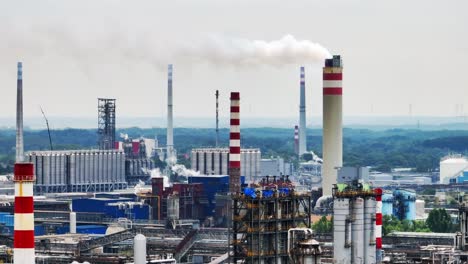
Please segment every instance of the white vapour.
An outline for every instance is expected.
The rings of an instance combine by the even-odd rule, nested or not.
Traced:
[[[128,136],[129,138],[128,134],[122,133],[120,133],[120,137],[124,139],[124,140],[128,140]]]
[[[145,185],[145,182],[144,182],[140,180],[139,181],[134,187],[134,193],[137,194],[138,194]]]
[[[200,172],[195,170],[187,169],[184,165],[178,164],[175,165],[171,167],[173,168],[171,168],[174,173],[176,173],[181,176],[196,176],[200,175]]]
[[[319,44],[308,40],[297,40],[293,35],[286,35],[278,40],[269,41],[259,40],[252,40],[240,38],[233,38],[213,35],[199,43],[183,49],[181,55],[194,61],[205,62],[216,64],[223,64],[239,66],[246,65],[252,66],[265,65],[279,66],[287,64],[299,64],[315,62],[322,62],[326,58],[330,58],[331,54],[328,50]]]
[[[163,178],[163,185],[165,188],[170,186],[170,184],[168,176],[162,174],[159,168],[154,168],[156,169],[149,170],[145,168],[144,167],[145,172],[149,173],[152,179],[153,178]]]

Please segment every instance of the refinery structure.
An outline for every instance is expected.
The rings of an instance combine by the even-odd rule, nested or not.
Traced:
[[[287,161],[279,157],[265,157],[259,148],[246,148],[241,140],[241,93],[230,92],[229,119],[229,138],[225,143],[219,135],[219,91],[216,91],[216,135],[214,146],[190,149],[190,169],[178,163],[173,124],[173,64],[168,65],[167,132],[166,146],[160,146],[157,140],[123,134],[117,139],[117,99],[98,98],[97,149],[75,150],[31,150],[25,153],[23,139],[23,64],[17,65],[16,160],[12,181],[4,186],[0,204],[0,261],[8,263],[128,263],[205,263],[306,264],[327,263],[354,264],[399,263],[467,263],[468,209],[464,203],[454,211],[458,216],[461,232],[444,234],[391,233],[384,237],[382,226],[384,215],[393,216],[397,219],[413,221],[425,217],[425,200],[417,197],[413,189],[399,186],[385,186],[384,175],[375,175],[367,168],[343,167],[343,84],[343,63],[340,54],[324,60],[323,75],[323,158],[307,149],[305,67],[300,67],[299,121],[290,134],[294,142],[293,159]],[[460,183],[468,176],[468,158],[450,155],[441,161],[441,181]],[[328,233],[312,228],[323,219],[333,225]],[[312,156],[310,160],[303,160],[306,155]]]

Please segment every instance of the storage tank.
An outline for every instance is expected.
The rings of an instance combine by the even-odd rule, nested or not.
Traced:
[[[393,194],[394,198],[394,204],[393,211],[395,216],[401,220],[415,220],[416,212],[415,203],[416,199],[416,195],[414,192],[406,190],[395,190]]]
[[[353,211],[352,216],[353,221],[352,224],[352,251],[353,263],[363,263],[364,259],[364,252],[365,242],[363,241],[365,236],[364,235],[364,199],[360,197],[354,199],[352,206]]]
[[[376,264],[376,253],[375,232],[375,228],[376,202],[374,197],[366,197],[364,201],[364,254],[365,262],[363,263],[370,264]]]
[[[334,200],[333,207],[334,216],[333,220],[334,228],[333,259],[334,263],[339,264],[347,264],[351,263],[351,235],[350,214],[350,200],[347,198],[338,198]]]
[[[221,174],[224,175],[228,175],[228,170],[229,156],[227,151],[223,151],[221,155],[222,161],[222,170]]]
[[[141,234],[137,234],[134,239],[134,264],[143,264],[147,263],[146,258],[146,238],[145,236]]]
[[[71,185],[77,184],[76,183],[76,154],[74,153],[73,152],[70,156],[69,160],[70,162],[70,169],[69,167],[70,173],[70,177],[69,181]]]
[[[217,152],[214,152],[214,156],[213,158],[214,164],[214,168],[213,168],[215,176],[216,175],[221,175],[220,168],[220,159],[221,153]]]
[[[206,170],[206,175],[212,175],[213,173],[212,162],[212,158],[213,152],[209,151],[207,152],[206,153],[206,165],[205,172]]]
[[[384,193],[382,196],[382,214],[385,215],[393,215],[393,203],[394,201],[393,194],[388,193]]]
[[[442,158],[440,162],[440,182],[443,183],[449,183],[449,179],[455,176],[457,176],[466,168],[468,168],[468,158],[462,155],[458,154],[456,155],[449,155]]]
[[[205,158],[205,153],[201,152],[199,152],[198,155],[197,161],[198,165],[198,169],[201,173],[206,175],[206,172],[204,164]]]
[[[425,201],[423,200],[416,200],[415,203],[415,210],[416,212],[415,219],[420,220],[422,220],[426,218],[425,211]]]

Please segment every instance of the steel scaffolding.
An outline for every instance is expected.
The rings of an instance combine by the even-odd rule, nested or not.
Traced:
[[[100,149],[103,150],[114,149],[115,139],[115,115],[116,99],[112,99],[98,98],[98,144]]]
[[[287,253],[288,230],[292,228],[301,227],[311,228],[311,222],[310,212],[311,202],[311,197],[310,193],[296,193],[294,189],[290,189],[289,193],[284,193],[275,190],[273,194],[269,197],[260,195],[254,198],[244,194],[237,194],[232,196],[233,200],[233,213],[231,239],[231,243],[233,253],[230,263],[291,263]]]

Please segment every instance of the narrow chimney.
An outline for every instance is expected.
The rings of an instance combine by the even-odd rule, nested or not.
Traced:
[[[16,113],[16,162],[24,162],[24,156],[23,133],[23,93],[22,88],[23,90],[22,77],[22,62],[18,62],[17,67],[17,101],[16,108],[17,106]]]
[[[168,166],[169,165],[173,165],[175,162],[174,152],[173,133],[173,91],[172,87],[173,77],[173,65],[169,63],[168,68],[168,98],[167,119],[167,144],[166,142],[167,150],[167,158],[169,162]]]
[[[230,113],[231,111],[230,122],[230,137],[229,168],[230,184],[229,189],[231,193],[236,193],[241,191],[240,184],[241,186],[240,177],[240,170],[241,166],[240,161],[241,150],[240,143],[240,92],[231,92],[231,96],[230,98],[231,102]]]
[[[300,67],[300,108],[299,139],[299,155],[300,155],[304,154],[307,150],[306,137],[306,112],[305,85],[305,72],[304,67]]]
[[[323,171],[322,176],[322,183],[323,195],[332,195],[333,184],[336,184],[337,180],[337,168],[342,167],[342,154],[343,150],[342,143],[342,70],[343,72],[341,56],[335,54],[332,59],[326,59],[324,68],[323,69],[323,163],[322,167]]]
[[[294,153],[298,155],[299,153],[299,127],[297,124],[294,129]]]
[[[216,98],[216,143],[215,145],[217,149],[219,146],[219,100],[219,92],[217,89],[215,94]]]
[[[15,191],[14,214],[14,243],[13,259],[14,264],[24,264],[35,263],[34,219],[33,185],[35,180],[33,164],[24,162],[23,133],[23,114],[22,91],[22,63],[18,62],[17,94],[17,114],[16,118],[17,122],[16,139],[16,162],[14,166],[14,179]]]

